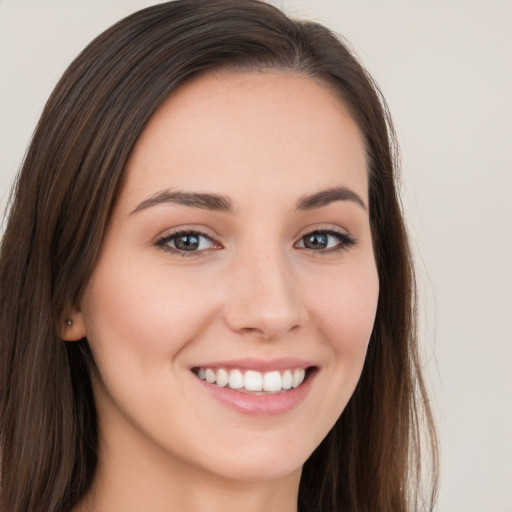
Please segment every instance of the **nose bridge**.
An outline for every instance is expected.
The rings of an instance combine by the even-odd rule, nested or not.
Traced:
[[[235,276],[226,316],[228,323],[232,329],[238,332],[247,332],[258,333],[266,338],[278,338],[285,335],[291,330],[300,326],[304,319],[304,312],[298,296],[293,276],[293,271],[286,256],[278,245],[264,244],[259,247],[252,246],[251,250],[246,251],[237,258]]]

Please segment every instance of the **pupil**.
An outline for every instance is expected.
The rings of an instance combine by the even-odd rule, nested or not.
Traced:
[[[308,248],[313,249],[324,248],[326,247],[328,242],[327,239],[327,235],[323,234],[314,234],[307,236],[305,240],[305,246]]]
[[[178,249],[189,251],[197,250],[199,243],[199,237],[195,235],[182,235],[176,239],[175,244]]]

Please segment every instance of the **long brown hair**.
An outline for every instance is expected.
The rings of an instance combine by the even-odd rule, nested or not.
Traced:
[[[90,489],[97,463],[97,421],[89,374],[91,357],[86,340],[65,344],[58,335],[67,310],[78,303],[93,270],[130,151],[152,115],[170,94],[192,76],[221,68],[243,70],[272,68],[308,74],[331,85],[351,112],[365,139],[368,162],[370,219],[380,283],[378,310],[363,372],[353,397],[329,434],[304,465],[299,494],[300,512],[400,512],[433,508],[437,462],[434,427],[421,372],[415,329],[414,275],[396,186],[397,170],[395,137],[386,105],[375,83],[339,37],[317,23],[291,20],[274,7],[255,0],[180,0],[147,8],[124,19],[96,38],[69,67],[47,102],[14,188],[0,254],[0,421],[1,472],[0,505],[2,512],[62,511],[71,509]],[[434,478],[426,496],[420,501],[421,439],[427,440],[421,453],[431,457]]]

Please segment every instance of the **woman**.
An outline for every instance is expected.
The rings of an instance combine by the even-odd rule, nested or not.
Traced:
[[[430,452],[436,462],[433,427],[419,364],[414,329],[413,274],[395,183],[392,129],[385,105],[370,77],[340,41],[318,23],[292,21],[275,8],[254,0],[184,0],[153,6],[124,19],[94,40],[67,70],[45,108],[17,182],[0,254],[1,395],[2,511],[166,510],[399,511],[433,507],[435,490],[421,506],[419,491],[420,420],[425,416]]]

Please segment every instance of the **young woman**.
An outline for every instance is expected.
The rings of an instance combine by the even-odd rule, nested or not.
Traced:
[[[414,326],[413,273],[395,185],[394,136],[384,102],[368,74],[333,34],[317,23],[292,21],[276,8],[255,0],[181,0],[151,7],[122,20],[91,43],[66,72],[46,105],[16,185],[0,253],[1,407],[1,511],[290,511],[406,511],[432,508],[436,487],[421,501],[419,473],[422,418],[426,418],[427,452],[436,461],[433,427],[418,360]]]

